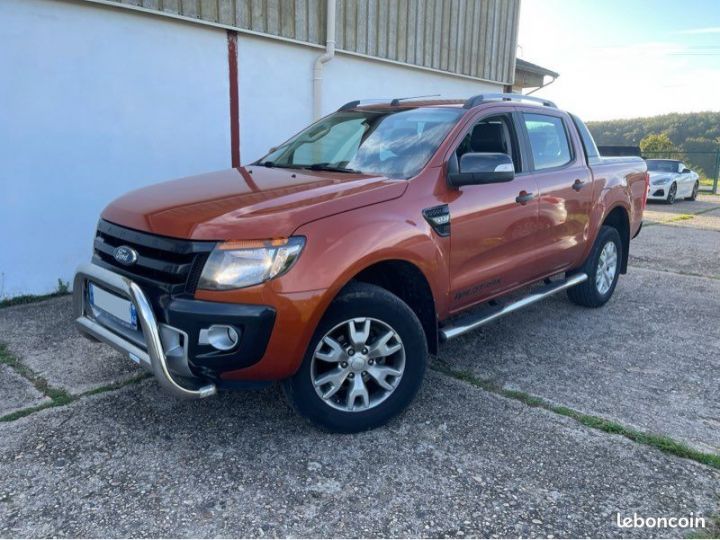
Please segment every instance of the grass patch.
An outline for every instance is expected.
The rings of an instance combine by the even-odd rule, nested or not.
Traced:
[[[714,184],[714,179],[709,178],[705,177],[701,177],[700,179],[699,177],[699,185],[704,186],[708,186],[712,187]]]
[[[119,389],[129,385],[136,384],[152,377],[151,373],[142,373],[127,380],[98,387],[84,392],[78,395],[77,398],[95,395]]]
[[[19,410],[0,417],[0,423],[14,421],[27,416],[36,412],[46,409],[59,406],[55,402],[51,401],[40,405]]]
[[[681,214],[677,216],[676,216],[669,220],[667,221],[670,222],[674,222],[690,220],[694,219],[695,216],[692,214]]]
[[[23,364],[7,350],[6,345],[0,344],[0,363],[9,366],[16,372],[33,384],[35,388],[51,400],[36,406],[26,408],[0,417],[0,422],[10,422],[48,408],[64,406],[76,401],[82,397],[94,395],[119,389],[125,386],[137,383],[150,377],[149,373],[143,373],[128,380],[95,388],[77,395],[72,395],[64,390],[51,386],[45,379]]]
[[[63,390],[50,386],[47,380],[37,374],[31,369],[20,362],[17,358],[10,354],[5,345],[0,344],[0,363],[10,367],[33,384],[36,389],[50,398],[53,402],[57,402],[63,404],[68,403],[72,400],[72,396]]]
[[[634,442],[653,447],[665,453],[675,456],[692,460],[720,470],[720,455],[701,452],[671,438],[666,436],[643,432],[603,418],[583,413],[568,407],[553,404],[542,398],[517,390],[508,390],[489,381],[478,378],[466,371],[458,371],[451,368],[441,361],[441,363],[433,365],[432,369],[504,397],[518,401],[530,407],[539,408],[570,418],[587,427],[608,433],[622,436]]]
[[[52,293],[44,295],[23,295],[3,300],[0,300],[0,308],[4,308],[14,306],[28,304],[65,296],[70,295],[69,287],[69,283],[62,280],[58,279],[57,289]]]

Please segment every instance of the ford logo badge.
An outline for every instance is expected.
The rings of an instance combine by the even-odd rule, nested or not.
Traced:
[[[114,251],[113,256],[116,261],[123,265],[128,266],[132,265],[136,263],[138,259],[138,253],[133,249],[125,245],[117,247]]]

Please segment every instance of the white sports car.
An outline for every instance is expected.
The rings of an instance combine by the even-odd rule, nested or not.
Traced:
[[[677,160],[663,159],[646,159],[650,179],[649,200],[661,200],[671,205],[678,199],[695,200],[699,189],[699,175],[687,168],[683,162]]]

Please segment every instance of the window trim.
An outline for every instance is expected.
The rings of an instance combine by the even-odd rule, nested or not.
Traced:
[[[450,150],[446,152],[444,159],[444,170],[447,171],[448,165],[452,155],[456,153],[459,147],[467,136],[477,124],[489,119],[496,117],[504,117],[511,139],[511,144],[516,148],[521,169],[515,171],[515,177],[526,175],[532,172],[530,168],[530,164],[527,160],[522,133],[518,130],[517,121],[515,117],[515,111],[511,110],[503,110],[499,111],[491,109],[477,115],[469,121],[451,145]]]
[[[552,114],[544,110],[538,111],[524,108],[518,111],[518,122],[526,142],[527,159],[531,171],[537,174],[564,170],[575,166],[577,159],[577,153],[566,120],[562,115]],[[545,168],[538,169],[536,168],[528,131],[525,122],[525,115],[530,114],[541,116],[546,116],[560,120],[564,130],[570,154],[569,161],[561,165]]]

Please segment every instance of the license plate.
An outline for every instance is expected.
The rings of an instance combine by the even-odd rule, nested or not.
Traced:
[[[111,316],[132,329],[137,329],[137,312],[135,306],[128,300],[107,291],[89,282],[88,293],[89,304],[94,308]]]

